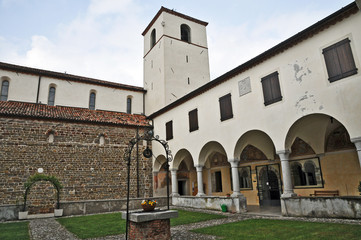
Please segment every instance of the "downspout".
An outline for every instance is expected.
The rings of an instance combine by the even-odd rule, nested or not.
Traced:
[[[36,103],[39,103],[39,97],[40,87],[41,79],[41,75],[39,75],[38,86],[37,92]]]

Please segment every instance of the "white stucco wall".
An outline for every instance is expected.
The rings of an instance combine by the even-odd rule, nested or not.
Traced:
[[[217,141],[224,147],[228,159],[239,158],[239,156],[234,156],[235,147],[238,140],[242,135],[251,130],[260,130],[267,134],[273,142],[277,151],[285,149],[285,141],[288,131],[297,120],[307,115],[317,113],[326,114],[340,121],[347,129],[351,138],[360,137],[361,133],[360,121],[361,117],[361,76],[360,69],[361,45],[361,28],[357,27],[361,24],[361,13],[359,12],[308,39],[244,72],[202,94],[159,116],[154,119],[155,133],[165,140],[165,123],[173,119],[173,139],[168,141],[174,156],[181,149],[186,149],[191,153],[195,165],[197,164],[200,152],[203,146],[210,141]],[[349,38],[358,73],[330,84],[325,64],[322,49],[346,38]],[[283,97],[282,101],[266,106],[264,104],[261,78],[278,70],[281,92]],[[232,95],[233,118],[222,122],[220,121],[219,98],[229,93]],[[199,130],[189,133],[189,127],[188,112],[196,108],[198,109]],[[252,91],[240,97],[238,90],[238,81],[242,80],[249,77]],[[164,154],[162,149],[155,145],[154,149],[155,155]]]
[[[96,85],[94,84],[89,84],[46,77],[41,77],[39,96],[39,102],[46,104],[48,103],[49,86],[56,86],[55,101],[55,105],[88,108],[89,106],[89,95],[92,90],[96,92],[96,103],[95,108],[101,110],[105,110],[122,112],[126,112],[127,96],[132,96],[132,113],[140,114],[143,113],[143,92],[126,90]],[[36,102],[38,87],[39,76],[8,71],[0,70],[0,79],[7,79],[9,82],[8,100],[13,101]]]

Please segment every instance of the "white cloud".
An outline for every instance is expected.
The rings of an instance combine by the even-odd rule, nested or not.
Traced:
[[[300,12],[296,14],[284,14],[275,16],[269,15],[252,22],[246,22],[240,25],[226,26],[221,26],[213,24],[209,27],[208,31],[211,78],[213,79],[240,65],[290,37],[319,20],[320,20],[321,16],[325,16],[326,12],[316,11],[314,12]]]

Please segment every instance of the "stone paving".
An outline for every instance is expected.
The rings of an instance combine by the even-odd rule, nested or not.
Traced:
[[[172,239],[177,240],[183,240],[190,239],[199,240],[218,239],[218,237],[206,235],[193,233],[189,230],[200,228],[249,219],[270,219],[293,220],[315,222],[319,222],[340,223],[361,225],[361,220],[343,219],[310,218],[286,217],[281,216],[280,213],[268,213],[264,214],[260,213],[251,213],[241,214],[223,213],[218,211],[194,209],[180,208],[186,210],[204,212],[208,213],[221,214],[228,217],[227,218],[211,220],[192,224],[175,226],[171,228]],[[38,219],[30,220],[30,232],[32,240],[77,240],[78,238],[68,231],[53,218],[48,218],[46,219]],[[112,240],[125,239],[125,234],[120,235],[97,238],[91,240]]]

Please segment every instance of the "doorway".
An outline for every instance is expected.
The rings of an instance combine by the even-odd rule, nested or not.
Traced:
[[[282,186],[281,185],[279,166],[278,164],[271,164],[273,165],[256,166],[257,180],[257,186],[260,206],[280,206],[280,198]]]
[[[187,188],[187,180],[178,180],[178,191],[179,195],[188,195]]]

